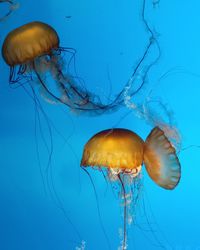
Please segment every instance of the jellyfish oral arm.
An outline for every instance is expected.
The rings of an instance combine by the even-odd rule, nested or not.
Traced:
[[[50,67],[48,65],[46,70],[48,70],[51,66],[51,71],[50,71],[59,91],[58,95],[54,94],[54,92],[49,89],[48,84],[43,78],[41,71],[40,73],[41,61],[37,59],[33,61],[32,66],[34,72],[41,85],[48,94],[51,97],[59,103],[61,103],[67,106],[71,109],[81,112],[87,112],[95,114],[100,114],[105,112],[115,107],[115,105],[104,105],[100,103],[100,99],[98,102],[98,97],[91,93],[80,88],[70,75],[65,76],[62,71],[58,62],[59,58],[56,60],[50,60]],[[46,67],[44,63],[42,67]]]

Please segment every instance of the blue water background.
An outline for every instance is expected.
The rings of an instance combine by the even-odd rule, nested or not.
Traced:
[[[33,102],[21,88],[11,89],[8,83],[9,69],[1,57],[0,64],[1,77],[0,82],[0,193],[1,200],[0,207],[0,250],[71,250],[82,244],[71,226],[66,220],[64,215],[50,198],[45,195],[37,159],[35,139],[35,112]],[[37,1],[25,1],[21,0],[19,9],[14,12],[12,16],[4,22],[0,23],[1,34],[0,39],[1,44],[9,31],[30,21],[39,20],[50,24],[57,30],[62,46],[72,47],[77,50],[76,63],[79,75],[85,80],[87,88],[96,93],[108,94],[112,85],[112,95],[121,90],[141,56],[148,42],[149,36],[141,17],[141,0],[131,0],[123,1],[115,0],[103,1],[79,0]],[[148,6],[146,15],[150,25],[157,33],[161,49],[161,58],[149,73],[145,89],[153,87],[153,95],[160,97],[173,113],[175,122],[182,135],[183,148],[192,145],[200,145],[200,120],[199,116],[200,76],[199,62],[200,54],[200,38],[199,34],[200,18],[199,14],[200,4],[198,0],[184,1],[173,0],[161,2],[156,8],[152,7],[151,1],[147,1]],[[54,153],[52,161],[56,190],[62,199],[64,208],[81,235],[81,239],[86,241],[86,250],[103,250],[108,248],[100,224],[94,192],[90,181],[85,173],[80,169],[79,165],[84,145],[93,134],[101,130],[115,126],[131,129],[145,139],[152,127],[131,113],[124,119],[120,119],[128,112],[125,108],[111,114],[95,117],[75,115],[65,108],[60,106],[47,104],[41,99],[46,112],[57,128],[67,139],[67,143],[53,130],[53,137]],[[199,178],[200,174],[199,161],[200,149],[194,147],[179,153],[182,169],[182,176],[180,184],[174,191],[166,191],[154,184],[143,170],[144,188],[143,198],[149,219],[157,233],[159,239],[167,249],[200,249],[200,219]],[[112,192],[99,172],[91,171],[98,195],[102,219],[111,243],[111,249],[116,249],[120,244],[118,230],[122,223],[122,209],[119,201]],[[141,227],[133,226],[129,229],[129,249],[134,250],[159,249],[152,233],[144,232],[151,229],[143,212],[144,204],[139,207],[138,216],[142,215]],[[42,136],[38,135],[40,150],[40,158],[44,168],[48,157],[41,140]],[[49,140],[48,129],[43,119],[44,136]],[[161,76],[170,70],[170,74],[160,80]],[[168,240],[173,247],[169,247]],[[111,81],[108,80],[108,71]]]

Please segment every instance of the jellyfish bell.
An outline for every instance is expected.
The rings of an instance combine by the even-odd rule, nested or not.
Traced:
[[[163,188],[171,190],[175,188],[179,182],[181,175],[180,164],[174,148],[164,133],[159,127],[155,127],[150,133],[145,141],[135,133],[129,130],[120,128],[111,129],[102,131],[93,136],[85,145],[81,162],[81,166],[86,167],[97,167],[101,170],[104,166],[108,175],[109,181],[117,181],[121,186],[123,192],[124,210],[124,236],[122,250],[126,249],[127,244],[126,227],[126,222],[128,217],[127,212],[127,207],[131,201],[127,199],[127,190],[131,184],[135,179],[139,178],[142,167],[144,165],[151,179],[158,185]],[[125,182],[128,176],[129,182]],[[131,192],[130,197],[135,196]]]
[[[52,49],[55,49],[59,47],[59,38],[55,30],[50,26],[44,23],[40,22],[31,22],[20,27],[10,32],[5,39],[3,45],[2,50],[2,54],[5,61],[9,66],[14,67],[15,65],[24,64],[31,62],[37,57],[47,54],[50,54]]]
[[[180,181],[181,173],[181,169],[179,160],[176,154],[176,150],[175,149],[167,138],[162,130],[158,128],[154,128],[151,132],[147,138],[144,145],[144,164],[149,175],[154,182],[158,185],[166,189],[174,189]]]
[[[126,129],[114,129],[110,130],[105,130],[93,136],[88,142],[85,146],[83,155],[81,163],[82,166],[93,166],[102,167],[102,166],[106,168],[110,176],[121,173],[126,173],[135,176],[140,172],[143,159],[143,141],[138,135],[131,131]]]
[[[10,75],[9,82],[12,84],[17,83],[21,83],[26,80],[27,81],[31,81],[34,72],[41,86],[45,89],[47,93],[51,93],[47,86],[43,80],[42,73],[50,70],[54,63],[59,61],[59,57],[55,53],[61,53],[61,49],[59,46],[59,38],[57,33],[50,25],[40,22],[36,21],[24,25],[13,30],[7,35],[3,43],[2,50],[2,56],[4,60],[10,67]]]

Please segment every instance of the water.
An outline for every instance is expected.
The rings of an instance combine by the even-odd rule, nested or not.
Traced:
[[[45,173],[49,155],[45,147],[43,137],[47,140],[47,144],[51,145],[48,124],[40,111],[42,134],[40,130],[37,113],[33,102],[22,87],[11,89],[8,82],[9,69],[1,57],[0,64],[1,75],[0,108],[1,121],[0,126],[0,189],[1,195],[0,218],[0,250],[68,250],[84,248],[90,250],[109,249],[100,221],[97,206],[99,205],[102,222],[113,250],[120,246],[119,230],[123,224],[123,212],[117,190],[112,190],[99,171],[91,170],[90,174],[94,182],[98,198],[97,204],[94,191],[89,178],[79,167],[84,145],[91,136],[101,130],[117,126],[133,130],[145,139],[153,126],[125,108],[101,116],[77,115],[61,105],[51,105],[40,98],[52,130],[53,152],[51,162],[56,193],[62,201],[62,210],[58,200],[47,194],[42,181],[41,172]],[[159,98],[169,111],[172,122],[180,131],[182,138],[182,150],[179,155],[182,168],[182,178],[177,188],[172,191],[164,190],[153,183],[143,169],[143,185],[140,201],[132,217],[135,224],[128,228],[128,249],[135,250],[173,249],[178,250],[200,249],[199,234],[200,221],[199,212],[200,204],[198,196],[199,191],[199,147],[199,110],[200,77],[199,64],[199,39],[198,30],[200,21],[198,11],[200,6],[198,0],[186,1],[161,1],[155,5],[147,0],[146,18],[158,41],[161,51],[160,58],[148,73],[148,77],[141,92],[133,99],[138,103],[143,102],[150,91],[153,98]],[[0,41],[1,45],[8,32],[26,23],[37,20],[54,26],[60,37],[61,46],[70,47],[77,49],[76,62],[78,73],[84,80],[87,89],[104,97],[111,92],[113,97],[123,88],[144,52],[149,40],[150,35],[142,19],[142,1],[129,0],[125,2],[119,1],[70,1],[26,1],[20,0],[20,6],[7,19],[0,23],[1,34]],[[158,50],[154,47],[147,61],[147,65],[158,56]],[[154,112],[163,115],[160,106],[153,105]],[[3,13],[6,13],[6,6],[3,6]],[[39,153],[39,161],[37,153],[37,145]],[[67,219],[72,221],[73,227]],[[80,238],[74,228],[78,230]]]

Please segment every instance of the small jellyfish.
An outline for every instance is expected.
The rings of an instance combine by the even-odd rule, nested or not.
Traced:
[[[110,181],[117,181],[121,186],[123,195],[122,199],[124,203],[124,223],[122,249],[127,249],[127,227],[126,225],[129,220],[127,212],[127,207],[131,201],[130,196],[134,196],[126,191],[135,179],[139,178],[143,163],[146,168],[147,172],[152,180],[158,185],[163,188],[171,190],[175,188],[179,182],[181,175],[181,169],[179,161],[174,148],[164,133],[159,127],[155,127],[150,133],[145,141],[135,133],[129,130],[120,128],[111,129],[102,131],[93,136],[85,145],[81,162],[81,166],[86,167],[90,166],[95,167],[102,171],[104,167]]]

